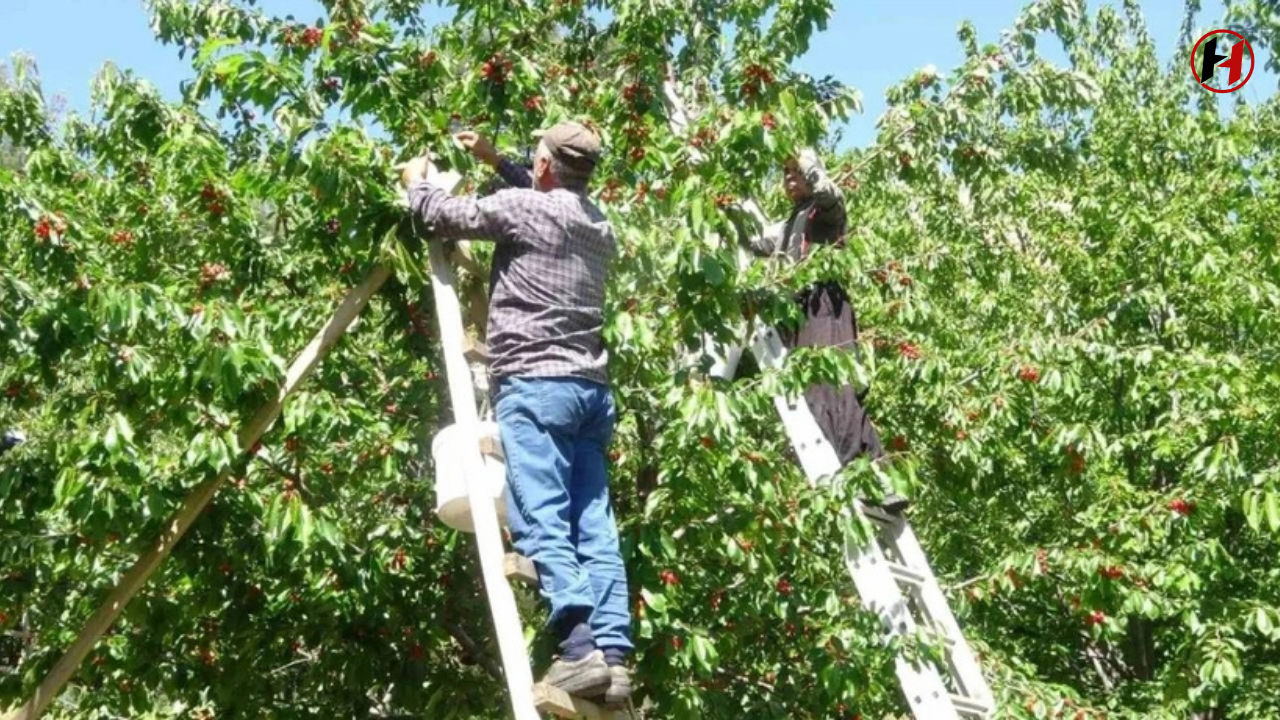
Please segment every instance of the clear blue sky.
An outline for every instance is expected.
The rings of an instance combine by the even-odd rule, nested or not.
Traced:
[[[829,73],[863,92],[864,114],[853,119],[846,132],[846,144],[866,145],[875,138],[875,121],[884,109],[883,92],[888,86],[929,63],[945,71],[959,63],[962,57],[955,30],[965,18],[976,24],[981,42],[994,42],[1016,16],[1026,0],[975,0],[965,3],[931,0],[898,3],[879,0],[837,0],[837,11],[826,33],[817,38],[810,53],[801,61],[801,70],[819,77]],[[179,83],[190,74],[186,62],[178,60],[175,49],[163,47],[153,38],[141,0],[0,0],[0,53],[5,58],[19,50],[36,57],[49,95],[63,94],[72,109],[83,111],[88,105],[90,80],[108,59],[152,81],[169,96],[176,97]],[[1179,0],[1142,0],[1150,30],[1164,59],[1172,53],[1181,21],[1183,3]],[[323,12],[316,0],[263,0],[259,5],[276,14],[294,13],[300,20],[313,21]],[[1275,77],[1263,74],[1260,68],[1244,91],[1255,101],[1275,91]],[[1221,0],[1206,0],[1199,24],[1203,27],[1222,16]],[[1107,0],[1107,4],[1118,5],[1120,0]]]

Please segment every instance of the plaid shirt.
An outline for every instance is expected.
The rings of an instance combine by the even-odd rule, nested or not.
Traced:
[[[454,197],[422,180],[408,189],[411,212],[425,222],[430,237],[442,240],[488,240],[496,243],[490,282],[490,310],[487,331],[491,375],[499,379],[510,377],[577,377],[607,384],[607,354],[602,337],[607,269],[617,250],[611,224],[585,194],[558,188],[547,193],[533,190],[531,172],[503,159],[497,171],[511,187],[486,197]]]

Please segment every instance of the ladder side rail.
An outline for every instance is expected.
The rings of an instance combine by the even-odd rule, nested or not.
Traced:
[[[932,571],[925,554],[910,525],[903,522],[896,540],[896,549],[906,565],[927,577],[927,581],[919,587],[920,599],[929,618],[952,642],[952,646],[948,649],[956,680],[963,695],[991,706],[994,700],[982,670],[959,625]]]
[[[533,676],[514,594],[505,576],[505,556],[494,499],[485,482],[484,462],[479,445],[479,419],[471,369],[464,356],[464,333],[459,302],[454,287],[454,274],[440,242],[428,242],[433,290],[450,397],[455,422],[477,441],[454,450],[463,454],[463,467],[483,577],[503,664],[514,720],[540,720],[533,694]]]
[[[875,531],[869,528],[869,540],[863,545],[850,538],[846,540],[843,550],[845,563],[864,605],[879,616],[888,635],[910,635],[917,627],[905,598],[890,570],[888,562],[875,539]],[[818,425],[807,402],[801,397],[793,401],[779,396],[775,401],[786,432],[811,483],[817,486],[828,485],[841,468],[838,457]],[[929,664],[919,667],[900,656],[894,662],[901,689],[916,718],[920,720],[947,720],[959,718],[938,669]],[[785,348],[775,330],[763,326],[756,333],[752,346],[761,368],[781,369],[785,359]],[[859,522],[867,523],[860,512],[856,513]],[[845,510],[852,515],[856,510],[856,506]]]
[[[483,578],[507,683],[512,714],[515,720],[541,720],[534,699],[532,670],[514,594],[505,574],[506,559],[495,502],[485,482],[485,463],[480,446],[480,420],[475,394],[473,371],[465,356],[466,336],[462,321],[462,311],[456,288],[456,276],[443,243],[427,240],[432,286],[449,394],[455,423],[464,429],[464,434],[477,440],[455,450],[463,454],[463,467]],[[429,177],[451,194],[462,178],[456,173],[440,173],[433,164],[428,169]]]

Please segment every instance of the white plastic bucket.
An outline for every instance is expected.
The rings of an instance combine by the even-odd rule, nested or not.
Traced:
[[[481,422],[477,436],[468,438],[463,428],[455,424],[444,428],[433,438],[432,451],[435,466],[436,510],[438,517],[448,526],[463,532],[474,533],[474,528],[464,467],[464,449],[482,447],[481,438],[489,438],[491,447],[500,450],[501,446],[496,422]],[[506,477],[505,465],[501,458],[482,451],[484,469],[482,481],[494,500],[500,526],[507,525],[505,499]]]

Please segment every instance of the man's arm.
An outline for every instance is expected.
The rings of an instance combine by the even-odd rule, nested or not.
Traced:
[[[487,240],[497,242],[514,242],[524,221],[529,191],[505,190],[484,198],[470,196],[452,197],[443,190],[425,181],[420,181],[410,186],[408,192],[409,207],[414,216],[422,221],[428,234],[436,240]]]
[[[524,189],[532,189],[533,185],[532,172],[502,156],[494,167],[498,174],[510,187]]]
[[[533,188],[533,180],[531,171],[516,164],[510,160],[499,155],[493,145],[481,135],[472,131],[466,131],[455,134],[455,140],[480,161],[491,166],[508,185],[514,188],[529,189]]]
[[[843,212],[844,199],[842,191],[827,174],[816,154],[812,149],[803,149],[798,158],[801,171],[812,188],[812,199],[815,207],[820,215],[832,213]]]
[[[776,254],[782,247],[786,229],[786,222],[761,224],[761,220],[746,214],[737,208],[732,208],[728,214],[729,218],[737,233],[739,244],[757,256],[766,257]]]

